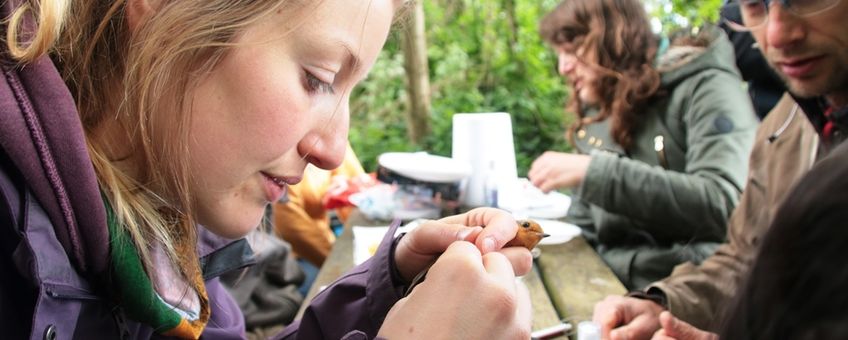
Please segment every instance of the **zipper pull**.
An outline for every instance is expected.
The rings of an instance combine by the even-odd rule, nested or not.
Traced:
[[[654,149],[657,153],[658,159],[660,164],[664,169],[668,169],[668,164],[666,156],[664,149],[664,137],[661,135],[659,135],[654,138]]]

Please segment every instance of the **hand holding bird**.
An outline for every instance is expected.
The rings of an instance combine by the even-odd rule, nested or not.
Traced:
[[[379,333],[386,338],[434,338],[466,338],[484,339],[501,337],[505,334],[530,334],[532,309],[528,289],[515,277],[527,274],[532,268],[532,257],[529,250],[542,237],[531,223],[517,222],[511,214],[502,210],[490,208],[478,208],[461,214],[423,223],[400,239],[395,246],[394,259],[396,272],[407,282],[423,271],[429,271],[428,279],[410,295],[399,300],[392,306]],[[466,327],[470,322],[477,327]]]
[[[532,220],[517,220],[518,229],[514,238],[506,243],[504,247],[523,247],[531,251],[543,238],[550,236],[549,234],[546,234],[538,223]],[[417,285],[424,281],[426,275],[430,268],[431,264],[417,275],[411,282],[403,296],[409,295]]]

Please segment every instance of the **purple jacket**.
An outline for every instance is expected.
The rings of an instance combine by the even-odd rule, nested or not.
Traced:
[[[0,57],[3,78],[0,82],[0,279],[0,325],[4,339],[90,339],[95,338],[147,339],[156,337],[150,327],[125,318],[123,312],[110,301],[97,282],[107,274],[110,259],[105,213],[95,174],[86,149],[83,130],[71,95],[49,58],[21,67],[10,61],[3,42]],[[316,297],[303,319],[288,328],[277,338],[290,339],[368,339],[374,337],[390,307],[398,300],[403,289],[391,275],[393,243],[387,236],[374,259],[358,267]],[[202,337],[210,339],[239,339],[245,337],[243,315],[216,277],[222,273],[249,264],[252,255],[244,240],[226,241],[200,229],[201,243],[199,247],[206,285],[212,308],[211,318]],[[1,5],[0,16],[5,19],[21,0],[8,0]],[[6,27],[2,26],[1,34],[5,37]]]

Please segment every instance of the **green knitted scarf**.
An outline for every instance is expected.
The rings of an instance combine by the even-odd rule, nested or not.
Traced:
[[[117,218],[108,201],[104,198],[107,215],[107,221],[110,237],[111,269],[108,283],[114,300],[126,313],[129,318],[150,326],[158,333],[163,335],[187,339],[198,339],[206,325],[210,315],[205,286],[199,270],[189,284],[198,295],[200,302],[200,312],[198,317],[192,321],[165,302],[155,288],[142,262],[134,243],[129,235],[127,230],[118,223]],[[178,251],[196,251],[192,246],[191,249],[178,249]]]

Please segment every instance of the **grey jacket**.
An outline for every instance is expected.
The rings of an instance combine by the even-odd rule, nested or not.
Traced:
[[[661,73],[661,87],[668,94],[657,99],[647,108],[640,128],[634,136],[634,145],[626,151],[615,143],[610,135],[608,121],[589,125],[576,134],[577,149],[592,156],[585,179],[577,190],[567,218],[582,227],[587,238],[626,286],[631,289],[640,288],[669,274],[675,265],[686,261],[699,262],[711,254],[724,239],[726,220],[736,205],[745,182],[747,161],[757,123],[757,119],[734,64],[732,46],[724,35],[717,30],[712,33],[712,43],[706,48],[684,46],[671,48],[661,59],[658,69]]]

